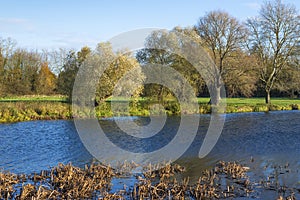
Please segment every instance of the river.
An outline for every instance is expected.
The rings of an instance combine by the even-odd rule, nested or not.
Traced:
[[[218,160],[233,161],[238,161],[250,167],[249,174],[254,181],[264,180],[273,173],[277,166],[286,166],[288,173],[279,173],[278,181],[282,185],[292,188],[300,188],[300,149],[300,111],[278,111],[276,112],[238,113],[226,115],[226,121],[221,135],[216,145],[210,153],[203,159],[198,159],[198,153],[204,138],[210,119],[210,115],[202,115],[197,134],[194,141],[188,150],[179,158],[177,162],[186,167],[187,171],[183,175],[191,177],[191,181],[196,181],[202,170],[212,167]],[[37,172],[55,166],[59,163],[71,163],[77,166],[83,166],[93,161],[93,157],[89,153],[81,142],[75,128],[73,121],[69,120],[57,120],[55,121],[34,121],[5,124],[0,124],[0,168],[4,170],[9,170],[15,173],[28,173]],[[147,143],[143,143],[143,149],[148,152],[154,149],[158,149],[167,144],[178,128],[180,117],[168,117],[167,122],[159,137],[152,137],[152,140]],[[115,120],[124,120],[124,118],[113,118],[100,120],[100,124],[108,132],[112,141],[122,141],[121,144],[132,152],[142,145],[137,145],[139,139],[133,142],[131,137],[127,142],[125,137],[116,126]],[[148,117],[128,117],[128,119],[133,120],[140,124],[146,124],[150,121]]]

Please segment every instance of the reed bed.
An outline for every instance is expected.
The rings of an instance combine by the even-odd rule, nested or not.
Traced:
[[[83,169],[69,164],[66,165],[60,164],[58,166],[54,167],[50,170],[40,171],[42,172],[28,175],[23,175],[25,174],[18,175],[2,172],[0,175],[0,199],[89,199],[98,196],[107,196],[111,183],[111,178],[115,175],[113,169],[108,166],[94,164],[87,166]]]
[[[196,183],[191,183],[188,178],[177,179],[181,173],[185,171],[184,167],[174,164],[166,163],[162,165],[149,165],[143,167],[143,173],[133,174],[129,174],[132,169],[140,167],[134,163],[125,162],[118,170],[98,163],[87,165],[83,168],[76,167],[71,164],[59,164],[49,170],[44,170],[39,173],[29,174],[15,174],[8,172],[0,172],[0,199],[16,199],[25,200],[29,199],[33,200],[38,199],[99,199],[108,200],[127,199],[138,200],[147,199],[151,200],[158,199],[172,199],[176,200],[191,199],[232,199],[238,197],[255,197],[255,183],[251,182],[247,174],[249,168],[235,162],[229,162],[219,161],[213,169],[204,171]],[[124,186],[124,190],[112,191],[112,179],[121,177],[124,176],[130,176],[136,179],[134,186]],[[295,199],[293,195],[285,196],[280,194],[277,199]]]

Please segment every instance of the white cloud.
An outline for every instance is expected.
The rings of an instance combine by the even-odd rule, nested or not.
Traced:
[[[34,27],[30,21],[26,19],[22,18],[1,18],[0,16],[0,25],[1,23],[0,29],[1,31],[5,31],[10,32],[15,30],[16,29],[20,29],[20,28],[25,30],[26,31],[33,31],[34,29]]]

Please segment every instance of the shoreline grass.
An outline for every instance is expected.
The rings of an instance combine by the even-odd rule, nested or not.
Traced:
[[[67,119],[71,119],[72,115],[71,112],[70,105],[66,103],[56,102],[47,102],[29,101],[23,102],[25,101],[20,101],[16,102],[0,102],[0,123],[8,123],[24,121],[37,120],[46,120]]]
[[[34,120],[47,120],[68,119],[72,119],[71,104],[67,103],[65,96],[23,96],[21,97],[0,98],[0,123],[7,123]],[[226,113],[257,112],[264,112],[286,110],[300,110],[300,99],[278,98],[273,98],[270,105],[265,104],[263,98],[226,98]],[[150,116],[150,110],[148,109],[152,107],[151,114],[158,115],[162,112],[161,108],[155,104],[159,104],[160,103],[143,98],[139,98],[138,100],[129,102],[130,103],[130,107],[129,111],[125,110],[122,108],[113,113],[111,109],[111,102],[129,103],[127,99],[110,99],[107,101],[102,103],[95,108],[95,113],[98,118],[101,118],[117,116]],[[199,111],[190,111],[186,110],[187,105],[180,108],[179,104],[175,101],[171,99],[166,100],[163,102],[163,106],[167,115],[178,115],[182,112],[187,114],[192,113],[208,114],[211,113],[212,106],[208,104],[210,98],[198,98]]]
[[[30,102],[36,101],[49,102],[68,102],[68,100],[67,96],[61,95],[50,95],[52,96],[44,95],[24,95],[22,96],[12,96],[0,97],[0,103],[3,102],[23,102],[21,101]]]

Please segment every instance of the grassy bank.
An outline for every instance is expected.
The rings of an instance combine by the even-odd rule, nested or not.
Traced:
[[[228,113],[243,112],[265,112],[270,111],[291,110],[299,110],[300,108],[300,99],[280,98],[273,98],[270,105],[265,104],[265,99],[263,98],[228,98],[226,99],[227,105],[226,112]]]
[[[278,98],[272,98],[272,104],[268,105],[264,103],[264,98],[226,98],[226,113],[254,112],[266,112],[270,111],[291,110],[300,110],[300,99]],[[149,108],[152,108],[152,112],[155,114],[159,114],[162,110],[156,105],[160,103],[153,101],[149,101],[146,99],[139,99],[137,103],[131,103],[130,113],[121,110],[123,109],[119,109],[117,113],[112,113],[111,108],[110,102],[117,101],[121,104],[122,103],[126,103],[126,100],[122,99],[112,99],[107,102],[100,105],[96,109],[96,113],[98,117],[109,117],[117,115],[129,115],[146,116],[150,115]],[[182,112],[189,113],[188,109],[189,105],[183,105],[182,107],[172,99],[166,99],[162,104],[164,108],[167,115],[176,115]],[[198,98],[199,110],[198,112],[202,114],[207,114],[211,113],[212,106],[208,104],[210,98]]]
[[[4,123],[21,121],[36,120],[63,119],[68,119],[72,118],[71,105],[65,102],[68,100],[63,96],[25,96],[21,97],[9,97],[0,99],[0,123]],[[150,113],[158,115],[164,112],[168,115],[177,115],[182,112],[185,113],[198,112],[202,114],[207,114],[211,112],[212,107],[208,104],[209,98],[198,98],[199,107],[199,111],[193,111],[189,110],[189,105],[184,105],[180,106],[177,102],[171,99],[165,100],[162,104],[164,111],[157,105],[161,102],[140,98],[133,102],[129,102],[125,99],[110,99],[96,107],[96,116],[100,118],[104,117],[121,116],[149,116]],[[263,98],[227,98],[226,101],[227,105],[226,109],[226,113],[248,112],[264,112],[282,110],[300,110],[300,99],[276,98],[272,98],[272,105],[266,105]],[[119,108],[117,104],[116,112],[113,112],[111,108],[111,102],[119,102]],[[120,106],[129,103],[130,107],[129,111]]]
[[[16,122],[20,121],[39,120],[65,119],[69,119],[72,117],[69,104],[58,102],[44,102],[30,101],[22,102],[24,101],[20,101],[16,102],[1,102],[0,105],[0,123]]]

